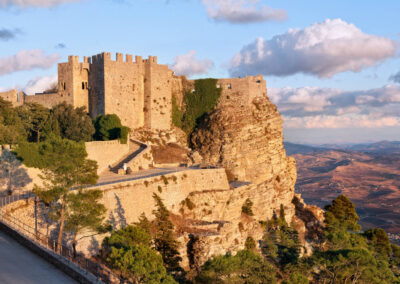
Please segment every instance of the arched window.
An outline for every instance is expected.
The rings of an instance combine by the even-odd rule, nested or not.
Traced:
[[[83,91],[85,88],[85,84],[86,83],[82,82],[82,87]]]

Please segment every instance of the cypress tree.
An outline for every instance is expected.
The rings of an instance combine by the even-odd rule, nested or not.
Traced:
[[[180,256],[178,249],[179,244],[176,240],[174,234],[174,226],[170,219],[170,214],[161,199],[158,195],[154,193],[153,197],[156,203],[156,209],[152,211],[155,216],[155,229],[154,242],[155,248],[161,255],[168,273],[170,273],[175,279],[179,279],[183,277],[183,270],[178,263],[183,259]]]

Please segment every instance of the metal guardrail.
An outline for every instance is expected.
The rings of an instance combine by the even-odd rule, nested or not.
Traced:
[[[36,197],[30,192],[18,195],[12,195],[0,198],[0,222],[16,231],[27,240],[37,246],[49,250],[71,264],[72,263],[79,267],[85,273],[91,273],[100,281],[111,284],[124,283],[130,283],[116,274],[106,267],[102,266],[98,263],[91,260],[80,254],[74,255],[72,250],[64,244],[59,248],[56,241],[50,237],[41,233],[33,227],[23,222],[17,218],[9,214],[4,207],[9,204],[13,203],[20,200],[28,200]]]

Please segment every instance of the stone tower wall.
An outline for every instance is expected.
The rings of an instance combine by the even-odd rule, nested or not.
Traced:
[[[169,70],[167,65],[157,65],[157,57],[150,56],[147,60],[144,61],[145,67],[145,109],[144,107],[145,115],[145,127],[155,129],[170,129],[171,125],[171,104],[172,92],[171,88],[173,79],[173,73]]]
[[[217,83],[222,89],[220,100],[221,104],[228,103],[232,103],[233,102],[238,105],[250,105],[254,98],[258,97],[262,97],[267,95],[266,81],[264,80],[262,74],[257,76],[248,76],[244,78],[223,79],[219,79]]]
[[[121,118],[122,124],[126,125],[132,129],[136,128],[143,127],[144,123],[144,72],[143,63],[140,57],[137,57],[137,62],[133,62],[133,59],[131,55],[126,55],[126,61],[123,60],[123,55],[117,52],[116,61],[111,60],[111,56],[108,52],[104,57],[104,75],[105,103],[104,114],[116,114]]]
[[[24,95],[22,92],[18,92],[20,91],[13,89],[15,90],[12,90],[4,92],[0,92],[0,98],[2,98],[4,100],[11,102],[14,107],[15,107],[23,105],[24,101]]]
[[[105,113],[105,89],[104,66],[104,57],[105,53],[92,56],[91,59],[89,78],[89,113],[93,120],[97,116]]]

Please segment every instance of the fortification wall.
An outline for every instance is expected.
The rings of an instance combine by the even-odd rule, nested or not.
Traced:
[[[93,120],[99,115],[105,113],[105,92],[104,69],[104,54],[99,54],[91,57],[90,72],[88,77],[90,86],[89,91],[89,113]]]
[[[129,144],[122,144],[117,140],[113,140],[111,141],[100,141],[86,142],[85,144],[88,155],[88,159],[95,160],[98,164],[98,168],[97,172],[100,173],[106,170],[110,166],[114,164],[120,160],[129,153]]]
[[[167,174],[163,176],[154,176],[142,179],[95,187],[89,189],[99,189],[104,192],[103,201],[107,209],[107,214],[114,223],[116,227],[126,224],[130,224],[137,221],[143,211],[149,219],[153,219],[152,211],[155,205],[153,197],[153,193],[158,194],[164,201],[164,203],[171,212],[175,214],[180,214],[180,203],[193,192],[211,190],[225,190],[230,188],[227,179],[226,174],[224,169],[189,169],[184,171]]]
[[[4,92],[0,92],[0,98],[1,98],[12,103],[13,107],[17,107],[23,105],[24,101],[24,95],[22,92],[18,92],[20,91],[13,89],[15,90],[12,90]]]
[[[252,102],[255,97],[259,97],[266,96],[267,94],[266,82],[261,75],[256,76],[247,76],[244,78],[222,79],[218,80],[217,84],[222,90],[220,100],[220,104],[230,103],[234,103],[238,105],[248,105]]]
[[[69,96],[61,95],[57,93],[44,93],[42,94],[30,95],[25,96],[25,103],[35,103],[40,104],[48,108],[52,108],[54,106],[63,102],[65,102],[69,104],[72,104],[72,96]]]
[[[131,55],[126,55],[126,61],[123,60],[123,55],[117,52],[116,61],[111,60],[110,54],[106,54],[104,61],[104,69],[105,99],[105,114],[117,114],[121,119],[123,124],[133,129],[141,127],[144,125],[144,75],[143,64],[141,58],[137,56],[137,62],[133,62]]]
[[[145,77],[146,79],[145,102],[145,113],[145,126],[152,129],[170,129],[172,124],[171,117],[171,101],[172,97],[171,92],[171,88],[173,77],[173,73],[169,70],[167,65],[161,65],[157,64],[157,57],[151,57],[145,62],[146,66],[146,73]]]

